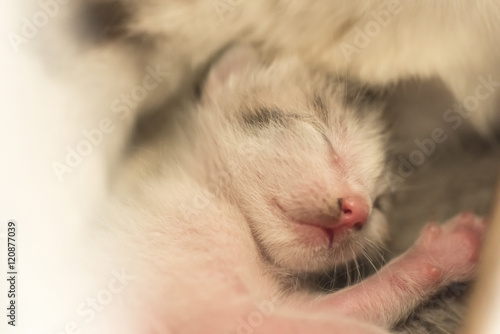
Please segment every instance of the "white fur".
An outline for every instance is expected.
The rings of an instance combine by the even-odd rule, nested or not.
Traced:
[[[251,56],[247,59],[238,53],[252,52],[244,49],[230,52],[212,70],[203,89],[202,100],[192,113],[187,132],[191,138],[166,149],[170,163],[163,164],[161,175],[149,175],[143,172],[151,169],[150,159],[157,160],[157,153],[139,151],[131,161],[121,179],[128,185],[120,189],[119,202],[112,205],[105,222],[112,235],[112,262],[122,261],[138,275],[137,292],[146,308],[137,310],[140,319],[147,313],[174,333],[217,332],[222,324],[229,325],[257,300],[271,301],[276,306],[297,298],[299,294],[290,294],[284,279],[300,273],[324,271],[351,260],[376,245],[380,245],[385,237],[385,219],[375,209],[363,230],[336,234],[330,247],[327,238],[317,235],[316,226],[297,230],[298,225],[284,216],[272,203],[279,202],[289,212],[310,215],[321,213],[327,203],[337,204],[337,199],[354,193],[365,197],[370,204],[387,187],[383,178],[385,137],[376,105],[363,115],[355,106],[344,105],[346,85],[316,72],[310,72],[296,59],[286,59],[264,66]],[[283,123],[245,124],[243,116],[258,112],[261,108],[274,110],[284,118]],[[322,122],[314,100],[319,96],[328,112],[328,121]],[[291,324],[301,318],[294,316],[285,323]]]
[[[200,66],[216,51],[228,43],[237,40],[255,43],[269,54],[297,54],[311,64],[325,70],[353,77],[367,83],[386,84],[409,78],[425,78],[437,76],[443,80],[461,103],[468,96],[474,95],[479,76],[492,75],[495,81],[500,81],[500,68],[499,63],[500,49],[497,38],[500,27],[500,2],[491,0],[442,2],[394,0],[364,1],[264,1],[207,1],[147,0],[139,4],[129,1],[124,1],[133,8],[132,33],[152,35],[157,37],[157,57],[161,57],[175,69],[186,63],[188,68]],[[490,122],[497,116],[498,91],[494,96],[481,104],[479,111],[473,112],[472,119],[482,131],[487,132]],[[361,41],[359,35],[364,35],[366,42]]]
[[[256,42],[267,55],[295,53],[315,67],[336,73],[349,75],[371,83],[388,83],[407,77],[442,76],[460,100],[472,93],[478,75],[493,73],[495,80],[498,52],[497,34],[499,13],[497,1],[461,1],[448,4],[429,2],[403,2],[403,9],[377,37],[348,63],[340,48],[341,42],[352,43],[356,27],[362,27],[373,18],[370,11],[387,7],[387,2],[326,2],[252,1],[242,2],[221,19],[210,1],[151,1],[131,2],[136,14],[130,27],[134,33],[154,35],[156,49],[151,58],[145,57],[148,64],[165,63],[171,76],[169,86],[156,92],[160,99],[176,90],[177,81],[204,66],[209,58],[224,45],[236,39]],[[132,122],[120,123],[111,141],[106,142],[59,187],[49,164],[55,159],[64,159],[65,147],[80,139],[81,129],[92,127],[109,112],[109,104],[116,97],[140,83],[144,68],[123,59],[132,51],[107,46],[89,53],[83,52],[84,47],[72,41],[68,47],[65,34],[68,24],[59,25],[59,19],[68,17],[63,14],[54,18],[41,34],[22,47],[23,58],[13,54],[10,48],[6,50],[10,55],[4,63],[17,59],[13,81],[8,75],[2,82],[9,88],[7,101],[15,101],[15,107],[8,117],[13,119],[17,112],[22,116],[16,123],[6,122],[4,134],[13,134],[3,142],[13,143],[15,123],[26,133],[35,133],[40,135],[18,138],[19,149],[8,149],[5,161],[18,161],[17,156],[23,153],[36,168],[31,179],[19,168],[10,168],[4,174],[12,178],[3,189],[42,189],[29,200],[24,193],[6,194],[9,200],[20,205],[24,212],[32,212],[24,207],[36,202],[41,209],[33,212],[59,213],[62,206],[66,209],[62,217],[32,214],[27,217],[17,214],[17,218],[45,230],[46,239],[32,232],[33,245],[28,263],[50,263],[51,257],[40,260],[37,251],[55,239],[73,240],[74,232],[104,193],[109,168],[120,154]],[[168,244],[196,245],[188,234],[185,240],[172,233],[168,239],[163,232],[164,212],[175,212],[174,202],[184,200],[189,203],[196,192],[207,193],[190,174],[176,183],[168,181],[165,187],[155,181],[131,209],[127,207],[113,216],[135,233],[134,244],[161,248]],[[158,268],[169,268],[170,264],[194,273],[191,279],[184,274],[168,276],[169,272],[156,271],[153,276],[172,288],[164,295],[157,293],[158,303],[172,297],[180,308],[200,299],[213,301],[208,295],[213,282],[198,265],[208,259],[215,263],[228,252],[215,250],[223,241],[235,249],[241,246],[245,255],[254,243],[246,239],[250,232],[242,226],[223,233],[229,236],[240,236],[237,243],[231,237],[220,239],[219,226],[208,224],[194,232],[205,232],[213,237],[212,247],[190,250],[193,262],[187,264],[168,253],[172,248],[165,248],[165,255],[155,253]],[[382,187],[375,186],[373,176],[363,166],[378,165],[379,146],[361,132],[367,129],[360,126],[359,137],[351,139],[363,141],[354,145],[363,152],[373,149],[376,154],[359,164],[355,152],[344,151],[353,169],[350,181],[373,198]],[[316,184],[303,180],[315,196],[328,192],[321,181],[337,182],[336,176],[327,176],[322,148],[303,145],[294,160],[307,163],[287,170],[292,175],[309,173],[309,148],[322,170],[316,175],[322,180]],[[45,39],[58,28],[55,39],[43,46],[45,50],[57,49],[57,61],[53,62],[62,75],[57,77],[31,69],[30,53]],[[231,208],[211,200],[209,206],[201,205],[209,223],[222,212],[231,213]],[[305,207],[311,204],[300,200],[302,191],[308,189],[286,183],[288,190],[296,190],[286,201],[293,206]],[[106,85],[91,84],[82,90],[78,83],[90,77],[91,81],[102,74],[101,63],[113,70],[105,78]],[[265,290],[264,296],[276,291],[272,279],[266,284],[257,284],[252,273],[244,284],[258,286],[252,291]],[[305,268],[304,260],[287,260],[278,250],[273,253],[284,266]],[[282,98],[281,105],[306,104],[298,92]],[[23,12],[13,19],[7,32],[19,30]],[[27,106],[19,104],[38,94],[43,95],[40,103]],[[83,70],[76,75],[66,75],[75,63],[83,63]],[[136,221],[145,221],[151,232],[145,236],[141,235],[144,231],[136,226]],[[251,185],[251,178],[242,173],[237,186]],[[68,223],[78,222],[69,233],[62,233],[60,227]],[[270,144],[246,139],[251,149]],[[331,133],[329,139],[342,146],[344,138]],[[297,127],[304,134],[315,133],[309,125]],[[68,119],[68,110],[75,105],[82,107]],[[142,254],[146,269],[151,257],[147,251]],[[486,118],[476,117],[476,121],[485,129]],[[151,201],[157,205],[148,214],[142,207],[151,207]],[[24,119],[37,120],[26,129]],[[50,130],[37,126],[49,120]],[[56,198],[44,189],[58,189]],[[272,234],[268,234],[270,248],[275,247]],[[310,270],[331,263],[314,263]],[[38,278],[31,280],[30,287],[37,288]],[[130,121],[134,120],[138,110],[133,108]],[[57,88],[51,89],[47,82],[57,82]],[[66,103],[60,103],[61,89],[64,93]],[[235,152],[226,151],[221,162]],[[235,268],[248,259],[238,258]],[[197,306],[200,311],[208,308],[201,302]],[[235,220],[243,219],[238,212],[234,212]],[[351,131],[359,125],[349,121]],[[65,206],[53,198],[69,201]],[[310,250],[302,249],[301,254],[311,255]],[[54,55],[44,55],[45,59],[54,60]],[[103,86],[112,87],[109,92],[102,91]],[[310,143],[321,140],[313,135]],[[278,180],[268,179],[269,184],[276,184]],[[218,300],[226,295],[214,293]],[[58,324],[46,328],[59,330]],[[131,172],[132,183],[138,175]],[[74,302],[67,312],[73,314]],[[174,320],[182,317],[173,312]],[[256,260],[251,255],[248,264]],[[179,282],[186,283],[177,289]],[[85,107],[90,100],[92,107]],[[42,308],[32,307],[37,312]]]

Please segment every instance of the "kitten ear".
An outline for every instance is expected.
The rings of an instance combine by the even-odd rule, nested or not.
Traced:
[[[241,45],[234,46],[227,50],[215,63],[210,69],[205,82],[202,88],[202,96],[208,96],[216,94],[221,91],[230,84],[230,78],[234,76],[242,73],[247,70],[247,69],[258,65],[258,56],[255,50],[249,46]]]

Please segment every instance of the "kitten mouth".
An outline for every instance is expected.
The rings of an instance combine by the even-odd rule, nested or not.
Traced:
[[[311,224],[292,220],[292,222],[299,225],[306,226],[312,228],[321,230],[328,240],[328,248],[332,248],[335,237],[335,230],[334,228],[330,228],[314,224]]]
[[[318,224],[303,221],[295,219],[289,216],[286,212],[276,200],[273,201],[274,206],[278,208],[282,216],[287,220],[294,224],[306,227],[309,231],[313,230],[317,231],[316,233],[321,235],[322,233],[327,239],[328,243],[327,247],[331,249],[333,245],[336,233],[337,232],[335,227],[328,227]],[[325,242],[326,240],[322,241]]]
[[[334,230],[331,228],[327,228],[318,226],[318,228],[324,229],[323,230],[326,235],[327,235],[329,242],[328,248],[332,248],[334,237]],[[310,226],[314,226],[316,225],[312,225]]]

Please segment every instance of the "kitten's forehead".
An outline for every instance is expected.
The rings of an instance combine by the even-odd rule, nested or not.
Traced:
[[[216,64],[210,74],[208,80],[209,84],[205,85],[205,92],[210,102],[217,106],[216,110],[223,116],[227,116],[231,119],[244,113],[259,114],[261,120],[274,115],[277,120],[279,114],[306,116],[313,117],[326,124],[330,115],[335,114],[356,121],[357,117],[351,115],[357,108],[345,108],[346,105],[351,105],[363,100],[365,90],[356,85],[350,85],[344,78],[308,68],[298,58],[279,58],[269,63],[258,61],[253,57],[242,57],[251,51],[244,49],[231,51]],[[255,123],[256,117],[252,116],[250,121]]]
[[[344,106],[347,94],[344,82],[327,77],[320,73],[308,72],[304,67],[292,62],[289,66],[279,65],[263,66],[256,69],[251,69],[232,78],[227,93],[215,102],[220,107],[218,111],[229,116],[243,116],[245,122],[253,123],[272,118],[278,120],[287,117],[315,120],[327,124],[328,114],[334,113],[341,115],[345,113]]]

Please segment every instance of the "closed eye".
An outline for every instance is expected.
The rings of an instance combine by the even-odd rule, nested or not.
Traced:
[[[250,112],[243,114],[243,122],[246,126],[251,127],[255,127],[259,128],[268,126],[272,123],[276,123],[278,125],[285,126],[290,118],[298,119],[301,116],[293,114],[288,114],[274,108],[267,108],[263,107],[258,109],[252,110]]]
[[[274,122],[284,126],[284,120],[283,113],[279,111],[274,109],[260,108],[261,109],[253,110],[250,112],[243,115],[243,121],[245,125],[252,127],[260,127],[267,126],[269,123]]]

